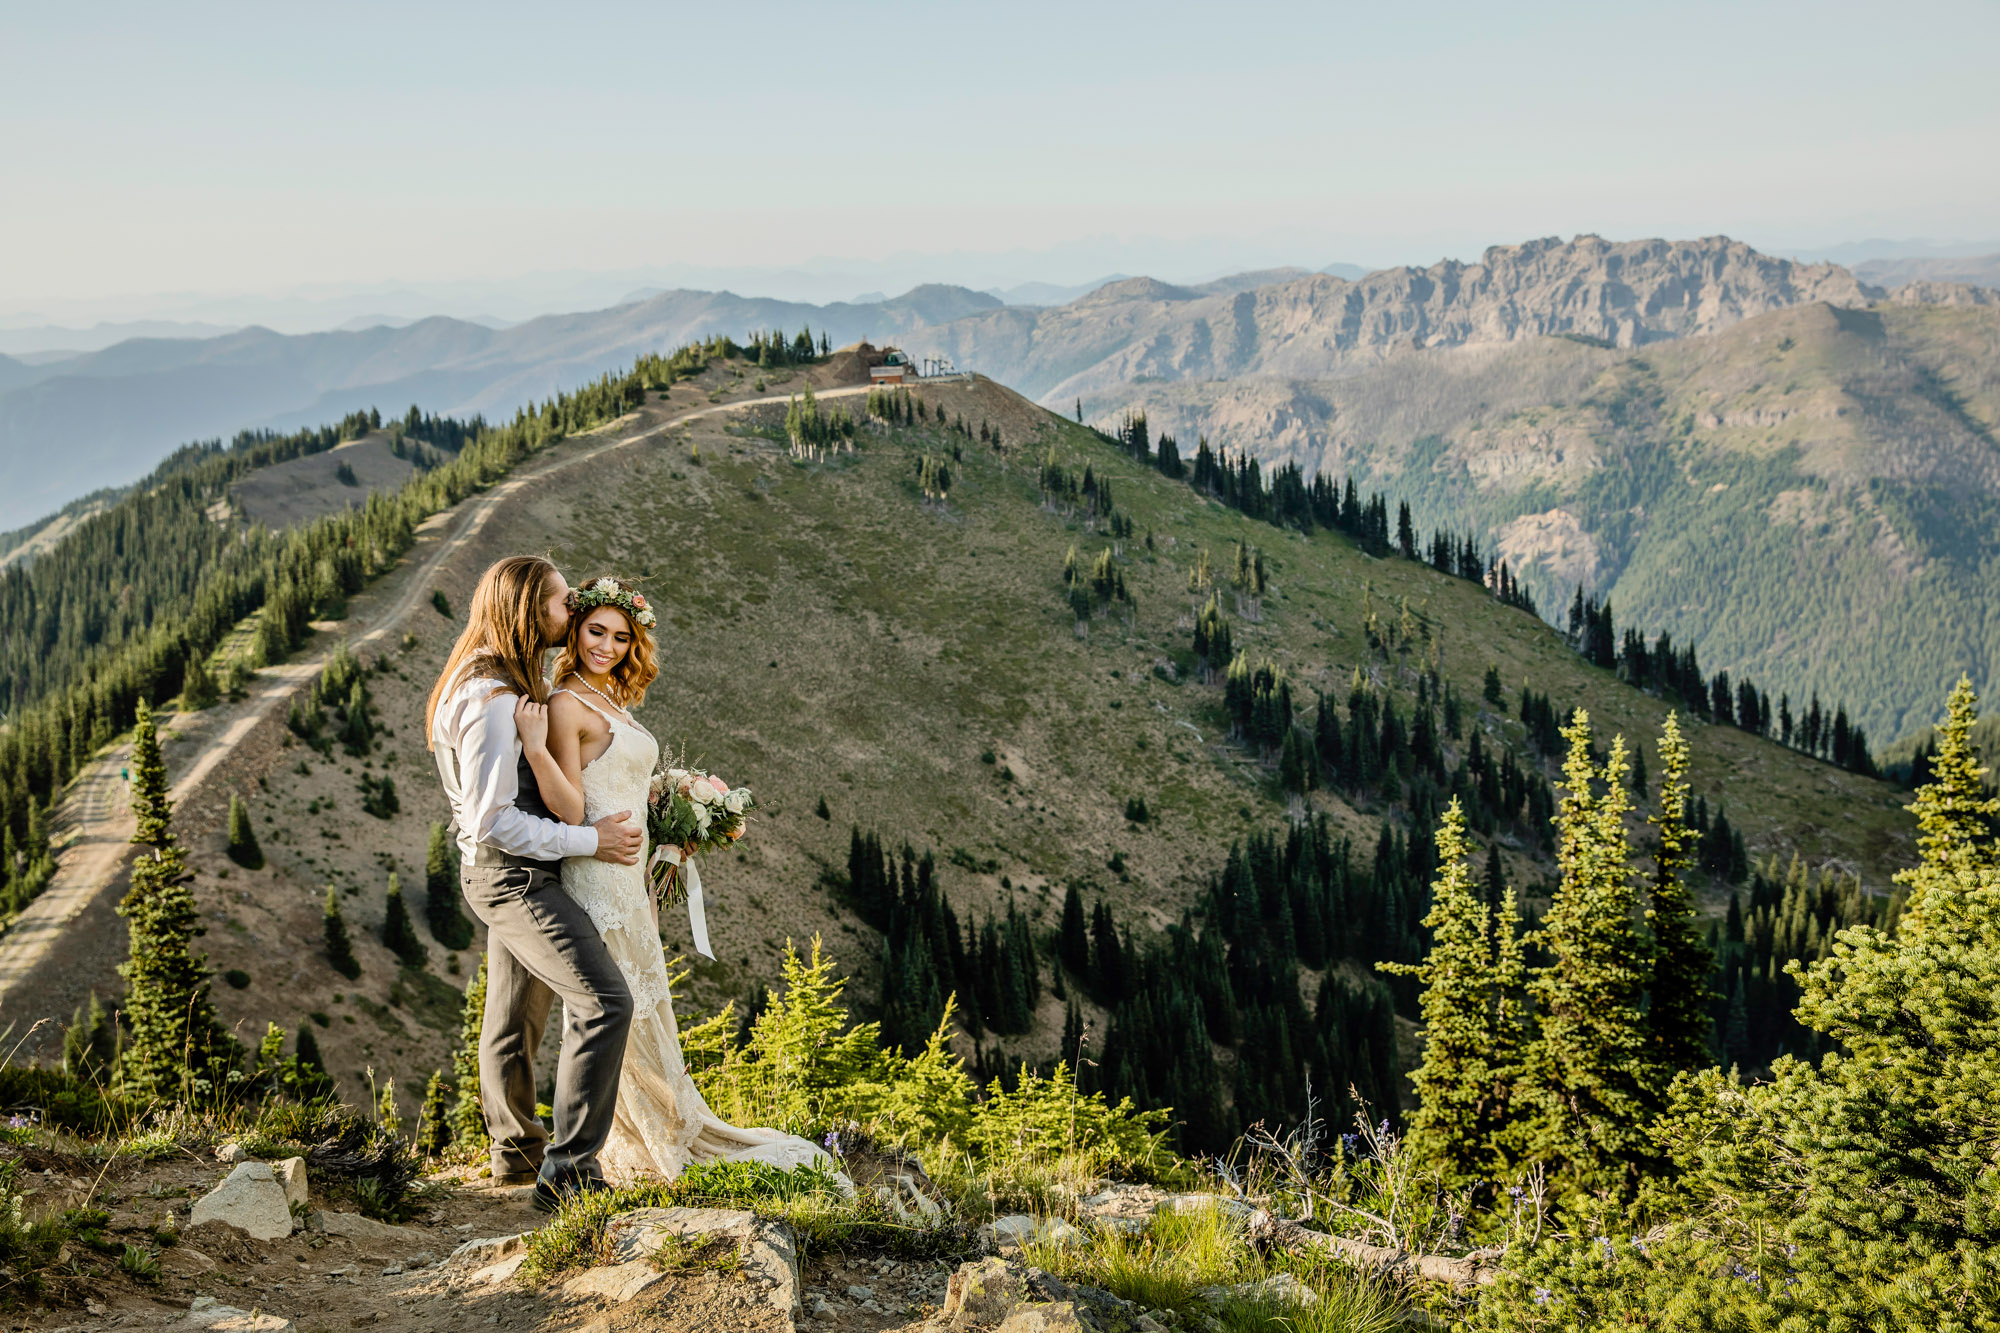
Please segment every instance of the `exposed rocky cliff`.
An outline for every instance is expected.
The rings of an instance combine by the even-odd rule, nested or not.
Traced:
[[[1615,242],[1589,235],[1489,248],[1477,264],[1448,260],[1430,267],[1386,269],[1352,281],[1317,273],[1242,291],[1207,292],[1140,278],[1112,284],[1068,306],[1037,310],[1013,308],[976,313],[914,336],[912,342],[934,348],[1056,406],[1132,382],[1259,378],[1322,379],[1350,373],[1413,350],[1562,336],[1627,348],[1717,331],[1756,314],[1812,302],[1861,307],[1884,295],[1835,264],[1809,265],[1767,255],[1726,237]]]

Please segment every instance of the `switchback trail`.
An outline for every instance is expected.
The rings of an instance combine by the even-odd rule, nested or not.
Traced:
[[[130,762],[129,739],[102,751],[73,779],[52,823],[52,839],[61,850],[54,880],[0,938],[0,1025],[12,1024],[11,1046],[38,1020],[67,1021],[71,987],[53,984],[67,961],[57,954],[63,942],[79,931],[120,936],[113,908],[126,876],[134,825],[122,772]],[[358,595],[339,636],[356,649],[389,639],[427,602],[434,573],[478,534],[506,501],[533,483],[616,450],[647,442],[694,420],[743,408],[789,403],[792,394],[755,397],[677,413],[631,434],[593,439],[618,428],[616,422],[556,445],[494,485],[429,518],[419,529],[419,543],[370,590]],[[176,806],[183,804],[252,731],[320,672],[333,645],[331,635],[314,653],[256,672],[248,699],[191,715],[173,714],[162,726]],[[56,1048],[47,1029],[19,1048],[27,1058]],[[820,400],[864,394],[868,385],[814,390]],[[385,592],[390,598],[383,606],[367,605]],[[107,950],[114,940],[96,941]]]

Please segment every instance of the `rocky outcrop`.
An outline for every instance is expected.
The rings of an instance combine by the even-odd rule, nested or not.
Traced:
[[[940,351],[1053,406],[1136,381],[1194,381],[1243,378],[1326,379],[1415,351],[1562,336],[1621,349],[1708,333],[1768,311],[1815,302],[1862,307],[1884,295],[1835,264],[1806,264],[1767,255],[1726,237],[1615,242],[1587,235],[1489,248],[1474,264],[1449,259],[1427,268],[1389,268],[1354,281],[1313,274],[1248,290],[1208,293],[1141,278],[1111,284],[1066,307],[980,312],[910,336],[912,350]]]

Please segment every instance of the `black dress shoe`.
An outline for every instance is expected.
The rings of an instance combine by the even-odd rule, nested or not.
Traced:
[[[555,1213],[568,1199],[589,1193],[610,1192],[611,1187],[599,1177],[571,1177],[554,1181],[537,1179],[531,1203],[535,1210],[544,1213]]]

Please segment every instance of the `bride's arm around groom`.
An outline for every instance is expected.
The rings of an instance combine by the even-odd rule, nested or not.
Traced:
[[[624,811],[587,826],[554,819],[523,752],[515,715],[520,700],[546,701],[541,655],[567,626],[567,584],[547,560],[519,556],[500,561],[483,574],[468,607],[468,620],[431,695],[428,732],[461,850],[461,884],[468,904],[487,928],[487,990],[480,1047],[481,1105],[492,1142],[492,1172],[497,1183],[536,1181],[536,1206],[552,1209],[561,1193],[601,1185],[596,1158],[611,1127],[633,1004],[626,983],[589,918],[560,887],[560,861],[574,856],[630,865],[639,859],[644,832]],[[555,998],[565,1002],[565,1028],[556,1079],[553,1135],[537,1117],[532,1061]]]

